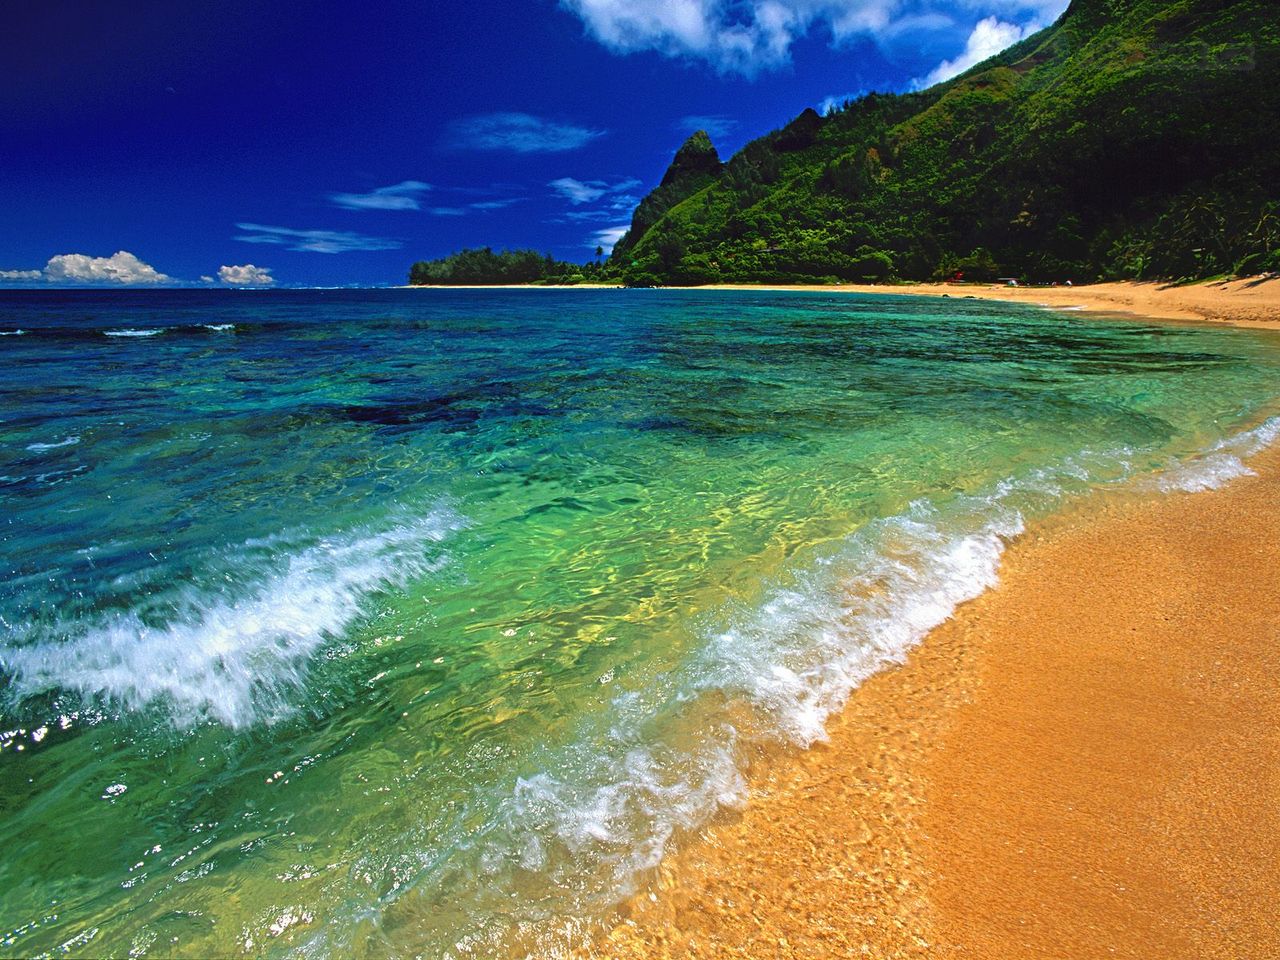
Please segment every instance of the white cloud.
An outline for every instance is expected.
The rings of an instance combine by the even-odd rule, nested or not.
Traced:
[[[506,151],[518,153],[554,153],[575,150],[604,135],[605,131],[549,121],[529,114],[514,112],[501,112],[470,117],[457,121],[451,126],[448,141],[454,148],[493,151]]]
[[[435,216],[463,216],[467,215],[467,208],[459,207],[434,207],[427,209],[429,213]]]
[[[862,36],[881,42],[905,31],[939,28],[956,22],[957,10],[1049,22],[1066,8],[1067,0],[873,0],[560,0],[560,6],[581,20],[588,34],[614,52],[627,53],[650,50],[667,56],[703,60],[721,72],[751,76],[763,69],[775,68],[789,62],[791,45],[814,29],[822,30],[835,45]]]
[[[243,265],[222,265],[218,271],[218,278],[222,283],[237,286],[265,286],[275,283],[275,279],[271,274],[271,269],[259,267],[252,264]]]
[[[619,206],[618,202],[625,197],[631,206],[635,199],[624,193],[641,185],[640,181],[632,177],[612,184],[602,180],[581,181],[571,177],[562,177],[548,184],[555,192],[574,206],[594,202],[607,195],[617,195],[609,205],[612,210]]]
[[[421,196],[432,189],[431,185],[424,182],[413,180],[407,180],[400,183],[375,189],[365,193],[334,193],[329,195],[329,199],[337,206],[350,210],[419,210]]]
[[[512,197],[503,199],[475,202],[469,205],[473,209],[485,211],[501,209],[523,201],[526,198],[520,197]]]
[[[200,282],[207,284],[211,284],[215,282],[214,277],[207,275],[201,275],[199,278]]]
[[[1039,29],[1039,25],[1034,23],[1025,27],[999,20],[996,16],[990,16],[977,23],[969,37],[963,52],[954,59],[944,61],[926,76],[912,82],[917,89],[923,89],[952,78],[993,56]]]
[[[677,130],[690,134],[702,129],[713,139],[726,136],[737,126],[738,120],[722,115],[689,115],[679,119],[674,126]]]
[[[235,227],[246,232],[234,238],[239,241],[251,243],[282,245],[293,251],[328,253],[337,253],[353,251],[372,251],[398,249],[402,246],[401,241],[388,238],[374,237],[352,232],[314,229],[305,230],[248,223],[237,223]]]
[[[597,246],[603,247],[606,253],[611,252],[613,247],[630,228],[630,224],[621,224],[612,226],[595,231],[591,236],[588,246],[593,248]]]
[[[836,110],[841,109],[846,103],[855,101],[865,95],[866,90],[860,90],[856,92],[828,95],[819,103],[817,111],[820,115],[825,116]]]
[[[93,257],[83,254],[65,254],[51,257],[43,271],[45,278],[52,282],[116,283],[124,285],[167,283],[171,278],[159,272],[127,251],[119,251],[110,257]]]
[[[16,281],[33,280],[38,280],[43,278],[43,273],[39,270],[0,270],[0,280]]]
[[[591,181],[585,182],[569,177],[563,177],[548,183],[553,190],[574,205],[593,202],[601,197],[606,193],[607,187],[603,181]]]

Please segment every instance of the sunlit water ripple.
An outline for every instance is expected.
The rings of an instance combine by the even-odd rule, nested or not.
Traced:
[[[37,292],[0,294],[0,784],[0,953],[96,956],[480,956],[553,952],[591,934],[679,838],[744,800],[750,763],[768,750],[811,745],[852,690],[995,580],[1002,549],[1030,522],[1093,496],[1208,490],[1248,471],[1247,458],[1280,436],[1280,341],[1264,333],[1100,319],[973,301],[804,294],[649,291]]]

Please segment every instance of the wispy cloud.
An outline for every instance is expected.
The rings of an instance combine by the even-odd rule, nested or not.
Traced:
[[[616,221],[622,211],[610,208],[600,208],[602,209],[574,210],[565,212],[561,218],[548,221],[553,223],[560,222],[599,222]]]
[[[15,282],[26,282],[42,280],[54,283],[118,284],[123,285],[150,285],[172,282],[173,278],[161,273],[129,252],[121,250],[109,257],[95,257],[84,254],[64,254],[51,257],[43,270],[0,270],[0,280]]]
[[[581,20],[588,35],[618,54],[652,50],[667,56],[704,61],[720,72],[749,76],[787,64],[793,43],[814,31],[825,33],[836,46],[860,37],[883,43],[906,31],[925,28],[934,29],[941,23],[956,23],[960,11],[980,16],[999,15],[1010,21],[1048,23],[1065,10],[1068,0],[823,0],[560,0],[560,6]]]
[[[592,202],[605,194],[607,187],[602,181],[592,181],[584,182],[571,177],[562,177],[547,184],[554,191],[574,205]]]
[[[591,247],[602,246],[607,254],[611,252],[614,246],[629,229],[630,224],[619,224],[597,230],[593,232],[587,246]]]
[[[712,139],[727,136],[738,124],[738,120],[722,115],[689,115],[679,119],[674,126],[676,130],[687,134],[691,134],[699,130],[704,130]]]
[[[365,193],[331,193],[329,198],[333,204],[344,209],[353,210],[382,210],[386,211],[419,210],[421,197],[432,189],[431,185],[421,181],[407,180],[393,185],[374,189]]]
[[[574,206],[593,202],[608,195],[619,195],[642,185],[638,179],[628,178],[611,184],[603,180],[582,181],[571,177],[562,177],[547,184],[558,195]]]
[[[576,150],[605,135],[605,131],[552,121],[525,113],[511,112],[499,112],[461,119],[452,124],[446,141],[449,146],[460,149],[525,153],[555,153]]]
[[[394,239],[369,236],[353,232],[312,229],[305,230],[248,223],[237,223],[235,227],[246,232],[234,238],[240,242],[281,245],[290,250],[333,254],[354,251],[371,251],[399,249],[403,242]]]
[[[511,197],[502,199],[482,201],[470,204],[471,208],[476,210],[487,211],[502,209],[523,201],[525,197]]]
[[[495,199],[473,202],[458,206],[441,206],[427,208],[426,212],[432,215],[447,217],[462,217],[476,211],[485,213],[506,208],[523,201],[525,197],[506,197],[508,198]],[[468,190],[459,188],[457,192],[471,192]]]
[[[818,113],[824,116],[843,107],[847,103],[857,100],[866,94],[865,89],[854,92],[829,95],[821,100],[818,106]]]
[[[252,264],[242,265],[222,265],[218,271],[218,278],[222,283],[235,286],[267,286],[275,283],[275,279],[271,274],[271,268],[259,267]]]

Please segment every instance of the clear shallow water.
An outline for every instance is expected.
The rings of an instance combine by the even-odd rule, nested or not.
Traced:
[[[1200,489],[1240,474],[1244,456],[1279,434],[1280,342],[1262,333],[1112,321],[974,301],[723,292],[605,291],[147,292],[0,294],[0,828],[0,953],[89,955],[486,956],[522,948],[545,954],[586,934],[682,834],[743,797],[745,764],[765,745],[810,743],[852,687],[993,581],[1001,548],[1026,522],[1096,488]]]

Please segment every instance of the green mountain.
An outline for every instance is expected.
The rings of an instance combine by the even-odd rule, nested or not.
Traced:
[[[612,256],[621,258],[657,222],[676,205],[713,183],[724,167],[706,131],[696,131],[679,149],[658,187],[645,197],[634,212],[630,229],[615,245]]]
[[[972,280],[1007,275],[1039,280],[1205,276],[1280,270],[1280,10],[1274,0],[1075,0],[1057,23],[943,85],[904,95],[870,94],[824,117],[808,109],[790,124],[747,145],[722,166],[709,138],[701,131],[682,146],[661,185],[643,200],[604,272],[632,284],[926,278],[963,274]]]

